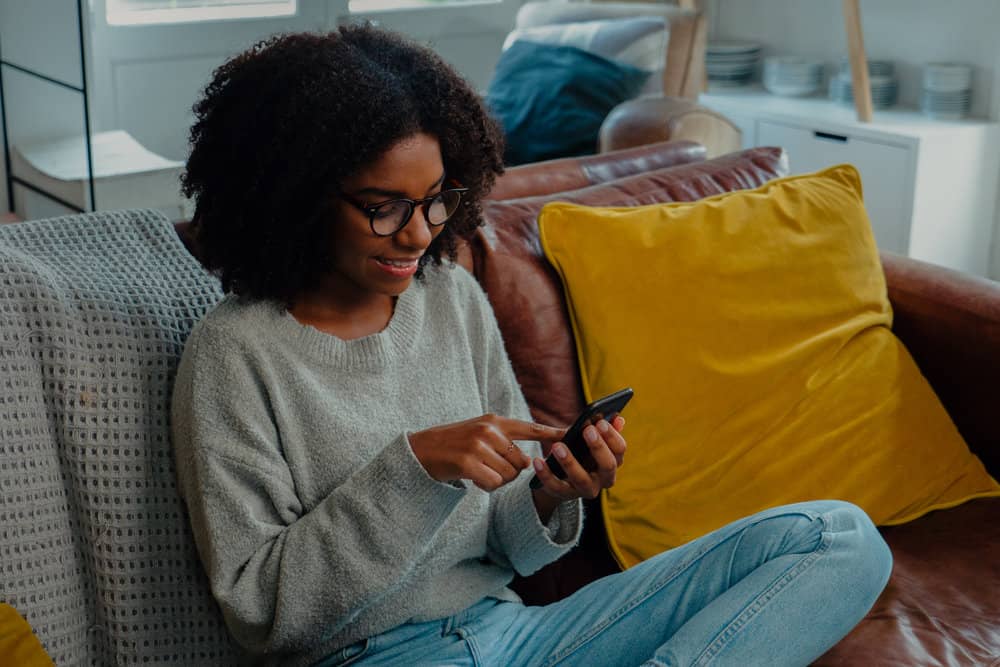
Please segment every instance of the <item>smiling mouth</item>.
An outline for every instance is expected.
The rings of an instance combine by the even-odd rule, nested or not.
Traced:
[[[398,268],[409,268],[415,266],[418,262],[420,258],[404,259],[393,259],[381,257],[376,257],[375,260],[382,264]]]

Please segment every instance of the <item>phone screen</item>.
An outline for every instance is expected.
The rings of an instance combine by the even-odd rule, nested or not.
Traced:
[[[583,430],[589,425],[604,419],[610,422],[617,416],[633,396],[633,389],[625,388],[594,401],[584,409],[567,432],[564,438],[564,442],[578,462],[587,470],[592,470],[597,466],[590,455],[590,451],[583,437]],[[562,480],[567,475],[554,455],[549,455],[546,459],[546,463],[556,476]],[[541,482],[536,475],[531,482],[531,489],[541,488]]]

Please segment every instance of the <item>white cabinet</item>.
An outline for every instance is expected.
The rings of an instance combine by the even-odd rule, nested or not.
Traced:
[[[727,118],[735,124],[741,130],[741,147],[745,149],[750,148],[756,145],[755,141],[756,131],[755,119],[751,114],[733,113],[726,113]]]
[[[796,99],[775,96],[758,89],[703,94],[701,103],[737,120],[744,133],[743,146],[781,146],[787,151],[792,174],[807,173],[840,163],[853,163],[861,174],[866,206],[879,249],[906,255],[980,275],[988,274],[991,238],[1000,172],[1000,124],[974,120],[948,122],[931,120],[912,110],[876,110],[872,124],[857,123],[853,108],[818,98]]]
[[[909,188],[913,180],[906,175],[912,173],[911,152],[905,145],[883,143],[853,136],[814,129],[807,129],[793,125],[761,120],[755,125],[758,145],[780,146],[786,149],[795,173],[813,172],[834,164],[851,163],[858,169],[862,179],[865,204],[879,248],[906,255],[908,249],[912,194]]]

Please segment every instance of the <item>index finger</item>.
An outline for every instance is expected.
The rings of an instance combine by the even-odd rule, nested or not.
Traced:
[[[558,440],[562,438],[567,429],[554,427],[532,422],[497,416],[497,424],[510,440]]]

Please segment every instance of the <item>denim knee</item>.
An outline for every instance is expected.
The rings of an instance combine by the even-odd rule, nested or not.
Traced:
[[[873,604],[886,585],[891,574],[893,558],[889,547],[866,512],[856,505],[842,501],[824,501],[825,507],[822,515],[828,530],[835,534],[831,547],[841,562],[843,573],[849,577],[859,600],[866,600],[868,605]]]

